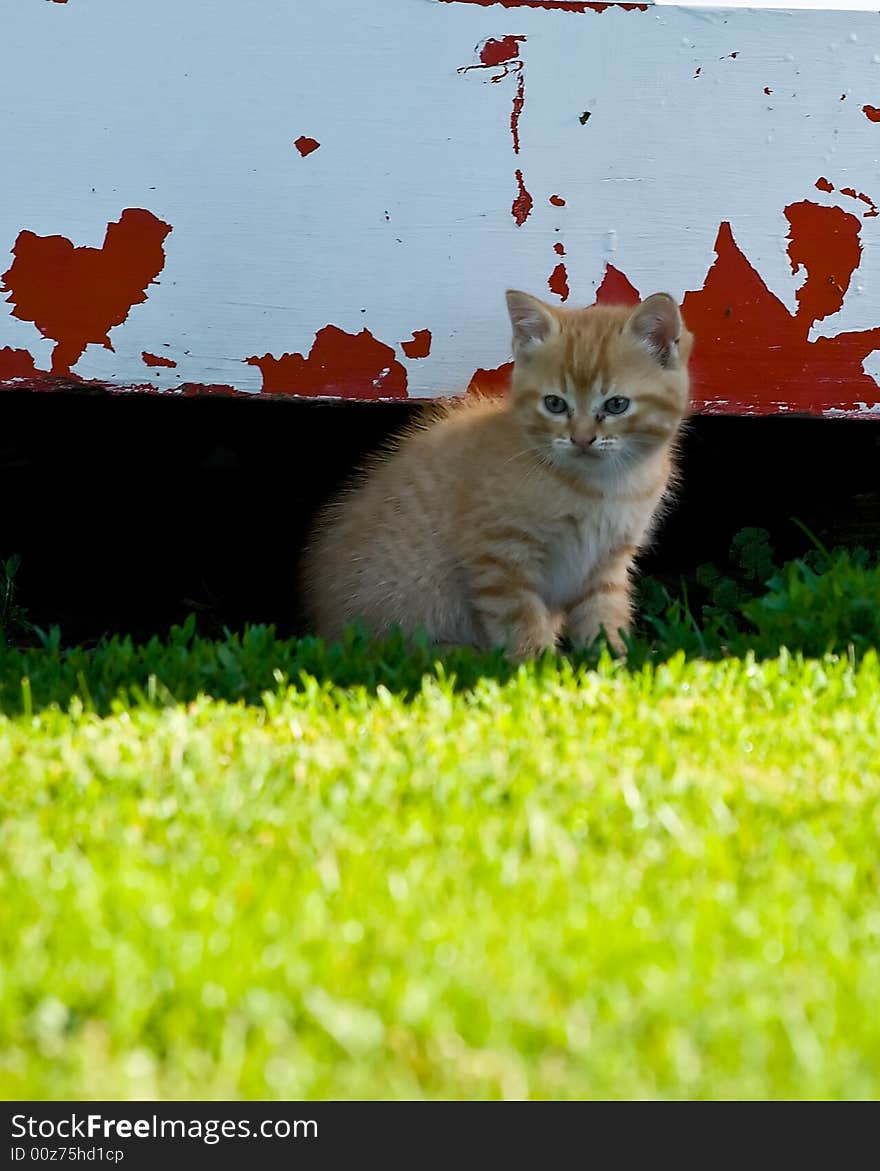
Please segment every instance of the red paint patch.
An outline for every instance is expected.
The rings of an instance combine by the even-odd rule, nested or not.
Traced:
[[[566,202],[563,198],[558,195],[553,194],[549,198],[549,203],[554,206],[558,207],[562,207],[566,206]]]
[[[407,376],[405,368],[397,361],[394,349],[375,339],[366,328],[356,335],[349,334],[331,324],[318,331],[308,357],[287,353],[278,358],[268,355],[247,358],[246,363],[259,367],[263,378],[262,392],[272,394],[310,396],[335,396],[355,399],[404,398],[407,394]]]
[[[624,274],[611,265],[607,263],[603,279],[596,292],[596,304],[621,305],[637,305],[641,299],[639,293]]]
[[[401,343],[401,347],[406,356],[412,359],[419,359],[427,357],[430,353],[432,338],[431,330],[424,329],[413,331],[412,340]]]
[[[514,200],[511,208],[512,214],[517,226],[522,226],[531,212],[533,205],[532,195],[525,189],[522,171],[517,168],[515,175],[518,186],[518,194]]]
[[[486,66],[493,67],[509,62],[519,57],[519,43],[526,41],[524,36],[508,36],[499,39],[489,38],[480,46],[479,57],[481,63]]]
[[[833,192],[834,188],[827,178],[821,177],[815,182],[815,187],[820,190],[826,192]]]
[[[880,345],[880,328],[807,340],[812,326],[840,308],[861,254],[859,219],[834,207],[824,207],[805,201],[785,208],[790,227],[788,252],[793,273],[804,267],[808,277],[797,293],[798,310],[794,315],[772,294],[735,243],[729,223],[721,224],[716,243],[716,258],[701,289],[687,294],[682,305],[683,315],[697,339],[691,367],[696,399],[720,400],[731,410],[747,408],[771,414],[778,405],[809,410],[819,407],[856,408],[859,402],[874,402],[878,396],[876,382],[862,370],[861,361]]]
[[[0,381],[21,378],[30,378],[38,373],[32,356],[27,350],[4,347],[0,349]]]
[[[144,351],[141,356],[144,363],[150,367],[159,367],[176,368],[177,362],[161,356],[154,355],[148,352]]]
[[[312,153],[320,147],[320,143],[315,139],[305,136],[301,136],[294,141],[294,145],[303,158]]]
[[[880,122],[880,109],[869,105],[862,106],[862,111],[871,122]]]
[[[471,379],[466,393],[493,396],[502,395],[508,392],[513,368],[513,362],[507,362],[494,369],[477,369]]]
[[[770,96],[773,92],[773,90],[769,87],[764,87],[763,91],[765,95]]]
[[[568,282],[566,266],[561,262],[555,267],[548,280],[548,286],[553,293],[560,297],[561,301],[565,302],[568,298],[570,292]]]
[[[554,250],[558,255],[563,256],[565,255],[565,250],[564,245],[560,242],[556,242],[554,245]]]
[[[29,231],[20,231],[13,250],[14,262],[2,278],[8,301],[14,305],[13,315],[21,320],[33,322],[42,335],[56,342],[52,357],[52,374],[69,375],[72,366],[79,360],[88,344],[99,344],[112,351],[108,330],[125,322],[132,307],[145,301],[147,288],[164,267],[165,255],[161,244],[173,228],[144,209],[124,209],[119,221],[109,223],[101,248],[76,247],[64,236],[40,237]]]

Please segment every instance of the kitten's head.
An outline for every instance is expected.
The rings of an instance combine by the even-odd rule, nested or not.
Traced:
[[[512,385],[512,409],[537,455],[571,471],[621,470],[672,441],[687,410],[689,384],[687,366],[693,340],[682,321],[676,302],[666,293],[655,293],[636,307],[596,306],[583,309],[556,309],[521,291],[508,291],[507,299],[513,330],[514,371]]]

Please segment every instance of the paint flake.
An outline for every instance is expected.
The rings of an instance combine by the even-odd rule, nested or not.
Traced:
[[[406,356],[412,359],[420,359],[429,356],[431,347],[432,337],[431,331],[426,329],[413,331],[411,340],[401,343],[401,348]]]
[[[555,295],[559,296],[563,303],[568,299],[570,291],[569,287],[566,267],[564,263],[558,263],[548,279],[548,286]]]
[[[176,361],[144,351],[141,355],[143,362],[150,367],[157,367],[176,368],[177,364]]]
[[[294,141],[294,145],[302,157],[306,157],[318,149],[321,144],[316,140],[306,136],[302,135]]]

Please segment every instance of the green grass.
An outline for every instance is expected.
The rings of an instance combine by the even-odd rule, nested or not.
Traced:
[[[200,640],[189,625],[142,648],[119,639],[90,650],[64,650],[55,634],[39,650],[0,650],[0,911],[0,1096],[5,1098],[598,1097],[877,1097],[880,1093],[880,770],[876,636],[880,572],[863,558],[839,556],[819,575],[803,561],[720,610],[712,580],[698,620],[670,597],[648,615],[666,638],[634,642],[629,663],[558,657],[516,670],[499,655],[453,654],[438,664],[424,647],[374,646],[355,633],[343,648],[280,641],[260,627],[218,643]]]

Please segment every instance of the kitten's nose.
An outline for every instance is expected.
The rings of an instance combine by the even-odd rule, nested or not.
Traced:
[[[597,437],[595,431],[585,432],[580,432],[576,431],[570,435],[572,444],[576,446],[581,452],[587,452],[594,443]]]

